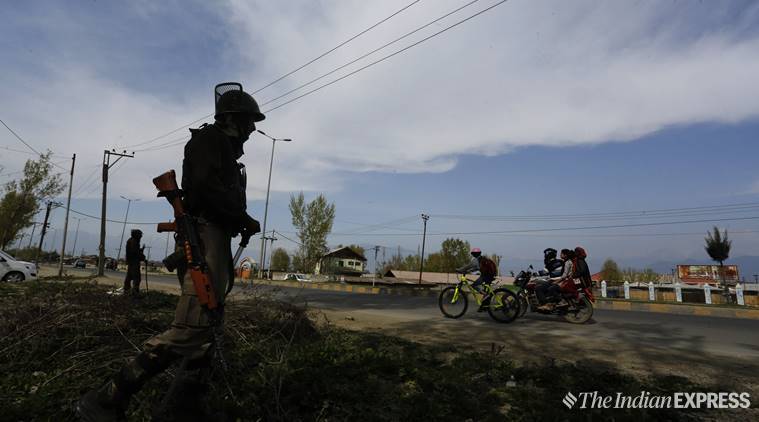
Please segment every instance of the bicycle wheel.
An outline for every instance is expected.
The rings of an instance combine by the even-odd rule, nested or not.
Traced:
[[[457,288],[457,286],[449,286],[442,290],[439,296],[439,308],[444,315],[449,318],[459,318],[465,313],[468,307],[468,302],[467,295],[462,290]]]
[[[487,309],[489,314],[495,321],[503,323],[508,323],[516,319],[520,312],[520,307],[519,300],[515,294],[510,290],[506,288],[499,288],[494,291],[489,305]]]

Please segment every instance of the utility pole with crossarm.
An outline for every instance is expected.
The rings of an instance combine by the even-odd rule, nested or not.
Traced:
[[[128,154],[124,151],[120,153],[113,150],[109,151],[105,149],[104,153],[102,167],[102,180],[103,184],[101,212],[101,225],[99,250],[98,269],[97,276],[104,276],[105,252],[106,222],[106,206],[107,194],[108,172],[110,168],[114,165],[122,158],[134,158],[134,153]],[[111,156],[116,156],[117,158],[111,163]]]

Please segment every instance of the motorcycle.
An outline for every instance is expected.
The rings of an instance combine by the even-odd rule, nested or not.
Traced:
[[[520,288],[517,294],[520,302],[520,318],[528,311],[551,315],[557,315],[563,317],[567,322],[581,324],[589,321],[593,314],[595,298],[589,288],[571,281],[565,281],[560,284],[562,301],[550,311],[537,309],[542,303],[538,300],[535,290],[540,283],[549,282],[549,275],[544,271],[535,272],[531,265],[528,270],[523,270],[516,276],[514,284]]]

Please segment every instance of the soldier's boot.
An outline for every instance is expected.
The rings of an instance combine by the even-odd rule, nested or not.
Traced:
[[[158,408],[154,410],[152,417],[153,422],[184,422],[189,420],[196,421],[219,421],[225,419],[218,414],[214,414],[209,405],[208,399],[209,389],[208,385],[210,372],[209,361],[205,359],[190,361],[183,361],[167,393]]]
[[[76,410],[81,420],[86,422],[115,421],[125,421],[125,413],[128,407],[130,398],[141,389],[144,384],[151,378],[168,367],[171,360],[149,352],[142,352],[136,358],[124,365],[116,376],[97,389],[93,389],[85,394],[76,405]]]

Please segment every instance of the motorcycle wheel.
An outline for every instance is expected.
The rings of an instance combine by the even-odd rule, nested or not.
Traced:
[[[511,322],[519,316],[520,310],[520,305],[519,300],[515,294],[510,290],[506,288],[499,288],[494,291],[487,310],[489,314],[496,322],[507,323]]]
[[[442,290],[439,296],[439,307],[444,316],[455,319],[461,317],[466,311],[468,307],[468,299],[466,294],[462,290],[456,291],[456,286],[449,286]]]
[[[563,316],[566,321],[571,323],[578,324],[582,324],[587,322],[592,317],[593,313],[593,305],[587,297],[582,297],[582,299],[577,303],[576,307],[576,311],[569,311]]]
[[[518,317],[522,317],[525,315],[529,308],[529,303],[526,295],[524,292],[520,292],[519,297],[519,301],[520,309]]]

